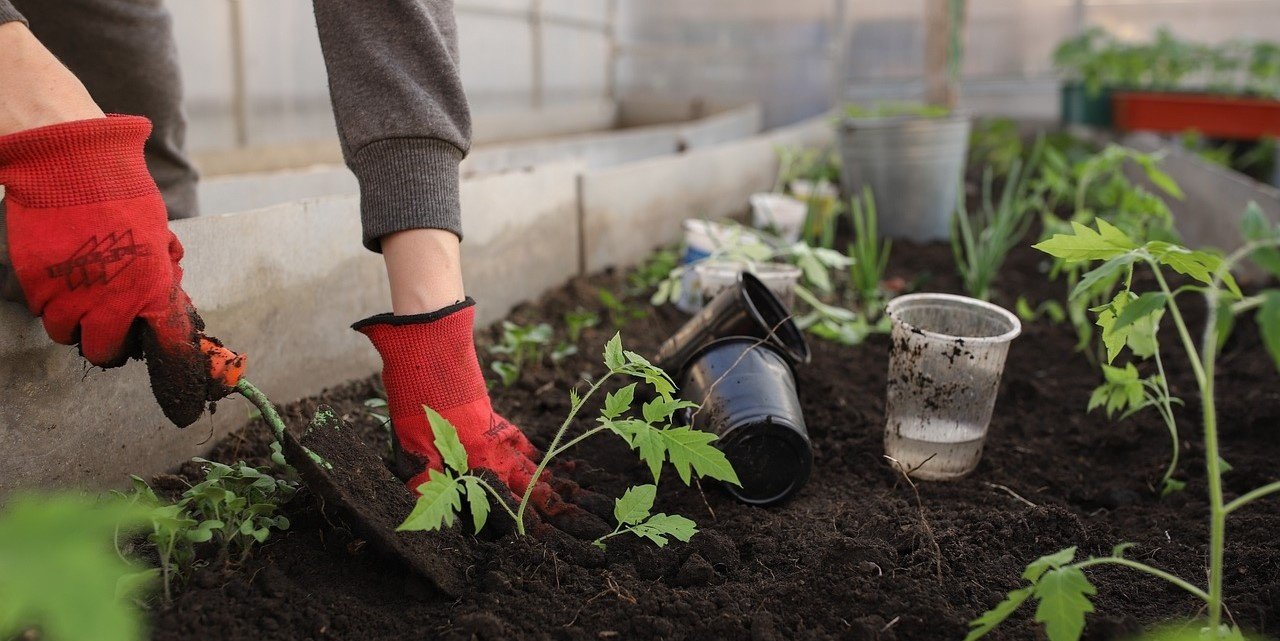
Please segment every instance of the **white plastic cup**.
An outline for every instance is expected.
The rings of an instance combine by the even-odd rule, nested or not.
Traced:
[[[886,412],[885,451],[898,467],[914,478],[929,480],[952,480],[970,473],[979,463],[1010,342],[1021,333],[1021,325],[1017,316],[996,305],[968,297],[923,292],[894,298],[886,308],[892,324]]]
[[[771,232],[777,235],[788,243],[798,242],[807,216],[807,204],[789,196],[773,193],[755,193],[748,198],[752,208],[752,223],[753,227]]]
[[[680,263],[690,266],[728,249],[748,244],[758,244],[763,242],[758,236],[739,226],[722,224],[702,219],[686,219],[683,223],[685,243]],[[703,302],[694,269],[690,268],[684,271],[681,278],[681,295],[673,302],[678,310],[692,314],[700,310]]]
[[[685,246],[682,262],[686,264],[693,263],[730,248],[750,244],[758,244],[763,241],[750,231],[735,225],[722,224],[702,219],[686,219],[683,223]]]
[[[792,194],[798,199],[805,201],[814,198],[833,201],[839,199],[839,193],[837,187],[832,183],[825,180],[815,183],[813,181],[802,179],[798,179],[790,182],[788,186]]]
[[[711,259],[703,261],[694,266],[695,285],[699,295],[699,306],[741,280],[743,272],[751,272],[790,309],[794,307],[795,289],[802,272],[797,266],[781,263],[749,263],[741,261]]]

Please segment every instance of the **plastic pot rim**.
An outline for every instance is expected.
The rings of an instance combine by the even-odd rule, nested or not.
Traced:
[[[968,344],[994,344],[1010,342],[1020,335],[1022,327],[1020,319],[1013,313],[995,304],[971,297],[940,293],[915,293],[897,297],[891,300],[886,307],[885,313],[890,316],[893,322],[898,323],[912,331],[933,339],[946,340],[962,339]],[[999,335],[982,337],[974,336],[957,336],[924,329],[903,320],[897,313],[904,304],[931,300],[952,302],[972,307],[976,307],[1001,317],[1010,324],[1011,329]]]
[[[973,116],[968,112],[956,111],[944,116],[936,116],[930,117],[907,114],[877,117],[860,117],[842,116],[839,124],[842,128],[855,130],[861,129],[886,128],[904,126],[914,126],[920,123],[958,124],[962,122],[968,123],[973,120]]]
[[[686,362],[681,365],[673,379],[680,383],[680,387],[684,387],[685,380],[693,366],[703,355],[712,350],[726,345],[739,342],[748,343],[755,347],[763,347],[779,356],[792,372],[793,377],[795,359],[780,347],[768,338],[760,338],[749,336],[725,336],[709,342],[692,352]]]
[[[768,329],[770,335],[776,338],[780,344],[772,345],[788,362],[807,363],[811,360],[811,353],[802,331],[795,323],[795,316],[759,278],[750,272],[742,272],[742,293],[749,311],[762,321],[762,325]],[[757,298],[769,305],[776,305],[775,309],[770,310],[783,319],[774,325],[768,325],[766,315],[757,303]],[[783,333],[793,333],[795,336],[787,336]]]
[[[786,263],[770,261],[764,261],[758,262],[745,260],[718,258],[710,258],[699,262],[694,268],[694,272],[713,271],[720,269],[727,271],[732,270],[740,274],[750,274],[758,279],[761,273],[773,276],[781,276],[794,277],[798,280],[803,273],[799,267]]]

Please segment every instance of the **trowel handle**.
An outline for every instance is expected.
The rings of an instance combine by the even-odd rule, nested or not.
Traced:
[[[246,355],[236,353],[222,345],[217,339],[202,335],[200,337],[201,351],[209,358],[211,378],[228,388],[235,388],[242,376],[245,368],[247,359]]]

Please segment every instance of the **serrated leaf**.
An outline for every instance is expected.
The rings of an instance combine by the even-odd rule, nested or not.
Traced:
[[[1078,222],[1072,221],[1073,234],[1055,234],[1049,239],[1036,244],[1035,248],[1070,263],[1092,260],[1108,260],[1137,248],[1134,242],[1115,226],[1100,218],[1096,220],[1097,232]]]
[[[634,397],[636,382],[620,389],[616,392],[607,394],[605,399],[604,406],[601,415],[608,419],[614,419],[619,417],[630,410]]]
[[[604,364],[612,371],[616,371],[622,368],[626,364],[620,333],[616,333],[607,343],[604,350],[603,357]]]
[[[618,523],[624,525],[635,525],[645,520],[650,515],[656,495],[656,485],[647,484],[629,488],[622,497],[615,500],[614,516]]]
[[[1034,591],[1034,585],[1010,591],[1005,599],[976,619],[969,622],[970,630],[964,641],[976,641],[991,631],[1006,619],[1021,606]]]
[[[641,460],[646,463],[653,477],[655,484],[659,481],[662,468],[666,455],[666,442],[662,436],[661,431],[646,425],[646,429],[639,431],[631,441],[632,447],[636,449]]]
[[[471,513],[475,533],[479,533],[483,528],[490,513],[489,497],[479,479],[472,477],[466,477],[462,479],[469,509]]]
[[[1088,597],[1096,594],[1096,590],[1081,570],[1074,567],[1062,567],[1046,571],[1036,583],[1034,594],[1039,601],[1034,620],[1044,624],[1049,641],[1078,641],[1083,631],[1085,623],[1085,614],[1093,612],[1094,608]]]
[[[1092,292],[1095,286],[1117,276],[1121,270],[1133,263],[1137,257],[1127,253],[1108,260],[1096,268],[1086,273],[1072,290],[1069,297],[1073,299]]]
[[[1164,292],[1145,292],[1136,299],[1126,305],[1122,313],[1117,316],[1111,328],[1113,332],[1119,331],[1132,325],[1136,322],[1157,311],[1162,310],[1167,303],[1168,297]]]
[[[644,404],[642,408],[642,413],[645,420],[652,424],[666,422],[677,410],[687,408],[697,408],[698,404],[681,399],[673,398],[660,398]]]
[[[437,530],[453,525],[457,511],[461,508],[460,482],[454,476],[432,469],[429,472],[429,480],[417,488],[420,495],[411,513],[395,530],[400,531]]]
[[[1077,546],[1072,546],[1048,555],[1043,556],[1029,564],[1022,575],[1022,577],[1030,582],[1035,583],[1046,570],[1059,567],[1070,563],[1074,560],[1077,550]]]
[[[1263,301],[1256,314],[1255,318],[1262,340],[1276,367],[1280,370],[1280,290],[1267,290],[1262,293]]]
[[[678,515],[669,515],[660,513],[652,515],[645,523],[634,526],[631,531],[637,535],[648,539],[660,547],[664,547],[668,542],[666,537],[671,537],[687,543],[697,532],[696,523],[685,517]]]
[[[433,436],[433,443],[441,455],[445,465],[459,473],[465,473],[468,469],[468,462],[467,453],[459,438],[456,430],[450,422],[432,408],[425,405],[423,407],[428,419]]]
[[[1146,175],[1151,182],[1168,194],[1180,200],[1184,199],[1184,195],[1178,184],[1166,173],[1152,165],[1144,167]]]
[[[701,477],[708,477],[741,486],[741,482],[722,451],[709,444],[716,439],[716,435],[686,427],[662,430],[658,432],[664,441],[668,457],[680,478],[687,485],[691,480],[691,470]]]
[[[1159,262],[1182,274],[1207,285],[1212,284],[1214,275],[1222,264],[1222,257],[1206,251],[1189,249],[1163,241],[1152,241],[1147,243],[1146,248]],[[1243,296],[1231,273],[1223,273],[1222,282],[1232,294],[1238,297]]]

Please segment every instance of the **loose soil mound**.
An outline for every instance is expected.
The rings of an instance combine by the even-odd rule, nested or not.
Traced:
[[[796,498],[784,506],[764,509],[741,505],[711,486],[686,488],[672,475],[663,479],[657,509],[690,516],[703,530],[689,543],[658,548],[619,536],[604,554],[564,536],[549,540],[461,537],[466,587],[459,598],[444,598],[402,567],[378,555],[311,494],[302,492],[286,509],[294,528],[272,539],[247,564],[233,571],[203,569],[154,620],[155,639],[866,639],[931,641],[963,638],[968,621],[1003,598],[1030,559],[1075,544],[1083,554],[1105,554],[1118,542],[1136,542],[1129,555],[1201,583],[1205,574],[1207,508],[1194,383],[1180,357],[1171,365],[1172,391],[1188,403],[1182,415],[1186,490],[1160,500],[1152,490],[1169,455],[1166,432],[1153,414],[1118,423],[1083,410],[1099,376],[1078,352],[1070,326],[1028,323],[1012,348],[983,461],[970,477],[953,483],[920,483],[918,496],[881,458],[888,339],[879,336],[856,348],[814,342],[814,363],[799,370],[798,387],[816,454],[812,478]],[[1280,477],[1275,419],[1280,416],[1278,380],[1252,325],[1244,323],[1225,350],[1218,384],[1224,458],[1234,467],[1225,482],[1232,495]],[[1273,498],[1234,515],[1229,528],[1227,592],[1233,618],[1248,628],[1280,635],[1280,512]],[[542,446],[568,410],[567,387],[602,370],[596,355],[613,330],[607,323],[583,334],[579,356],[528,372],[515,388],[494,390],[495,405]],[[1092,572],[1099,591],[1085,638],[1114,640],[1158,621],[1196,615],[1195,599],[1155,579],[1120,568]],[[376,378],[349,384],[284,409],[291,427],[301,430],[319,403],[330,404],[380,453],[387,453],[387,433],[362,405],[380,391]],[[603,437],[576,450],[583,462],[567,474],[585,486],[614,497],[648,475],[621,443]],[[957,291],[949,247],[896,245],[891,273],[932,291]],[[560,326],[563,313],[580,307],[600,310],[596,288],[623,289],[624,278],[608,274],[573,282],[513,315],[518,322],[547,321]],[[1022,247],[1005,267],[1002,292],[1024,294],[1031,302],[1060,297],[1062,285],[1045,282],[1042,255]],[[668,307],[622,327],[628,347],[650,354],[683,319]],[[266,463],[265,427],[255,424],[221,442],[214,456]],[[989,638],[1010,640],[1039,638],[1027,607]]]

